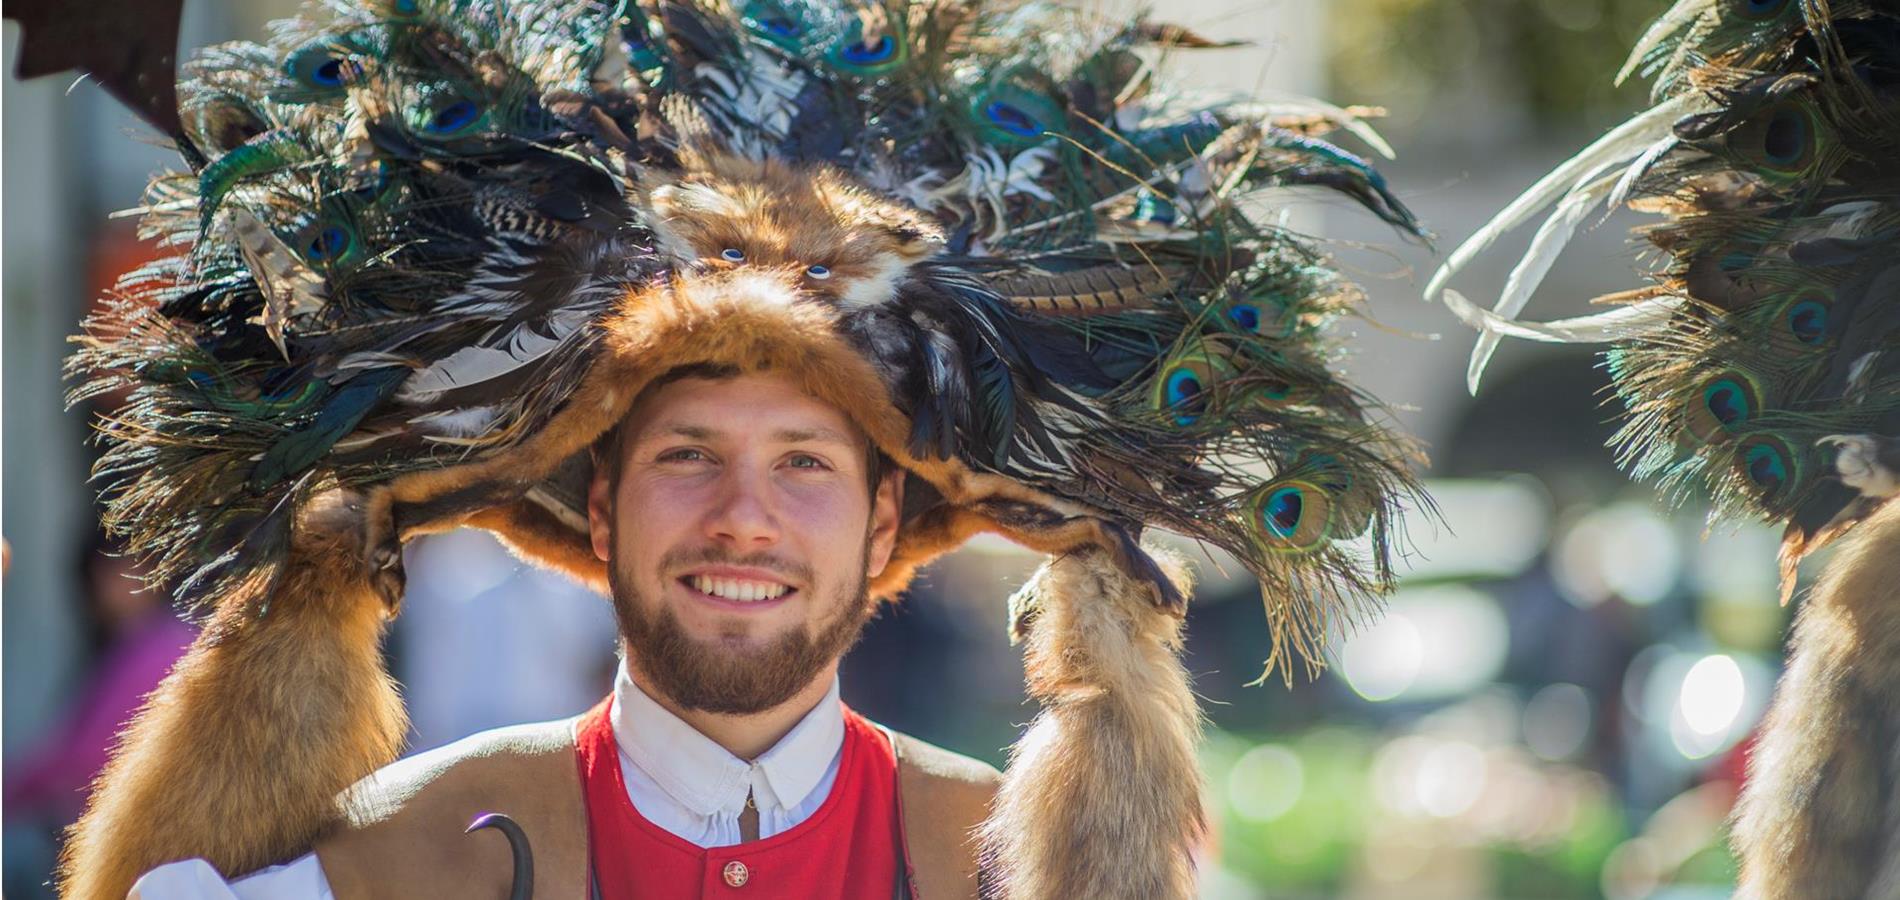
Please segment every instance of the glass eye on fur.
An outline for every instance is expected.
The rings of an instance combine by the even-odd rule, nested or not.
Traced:
[[[821,265],[812,265],[807,268],[805,274],[809,277],[816,280],[826,280],[831,276],[831,272],[828,267]]]
[[[744,252],[736,248],[727,248],[722,251],[721,256],[724,260],[734,263],[739,263],[745,261],[745,256]]]

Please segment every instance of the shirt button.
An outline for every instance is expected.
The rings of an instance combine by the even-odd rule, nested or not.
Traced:
[[[738,888],[744,886],[749,880],[749,871],[747,866],[742,862],[735,860],[727,863],[722,870],[722,875],[725,882],[729,887]]]

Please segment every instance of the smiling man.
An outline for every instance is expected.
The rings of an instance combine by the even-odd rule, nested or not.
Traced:
[[[612,696],[577,719],[489,732],[387,767],[356,788],[351,804],[365,813],[306,857],[227,884],[199,860],[154,869],[134,889],[141,898],[320,898],[334,896],[477,896],[511,880],[510,855],[494,837],[457,838],[462,825],[489,810],[511,813],[532,845],[537,896],[700,897],[705,890],[746,888],[753,897],[950,898],[977,896],[976,830],[1001,776],[986,765],[872,724],[840,702],[837,671],[875,606],[867,587],[890,560],[898,528],[902,478],[846,415],[777,376],[695,365],[655,380],[625,420],[597,443],[588,509],[593,550],[607,565],[624,655]]]

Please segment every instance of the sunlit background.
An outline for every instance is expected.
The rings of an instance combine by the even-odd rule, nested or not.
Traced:
[[[1626,48],[1666,0],[1175,0],[1160,12],[1215,38],[1249,38],[1253,46],[1183,57],[1177,69],[1207,88],[1302,93],[1390,110],[1380,129],[1401,154],[1382,169],[1438,236],[1437,250],[1404,243],[1368,216],[1313,195],[1280,195],[1299,228],[1331,238],[1334,254],[1368,289],[1365,318],[1340,324],[1357,350],[1342,364],[1432,450],[1428,484],[1440,514],[1409,516],[1408,569],[1384,617],[1336,641],[1330,670],[1314,682],[1256,684],[1269,641],[1257,589],[1231,561],[1201,559],[1187,659],[1209,716],[1204,769],[1213,830],[1202,877],[1206,898],[1725,898],[1734,874],[1723,831],[1750,739],[1777,675],[1787,612],[1776,603],[1774,535],[1763,527],[1706,526],[1701,508],[1666,509],[1612,467],[1604,375],[1589,351],[1507,345],[1475,401],[1462,387],[1469,336],[1417,293],[1439,256],[1546,169],[1643,104],[1644,86],[1609,84]],[[61,412],[59,368],[67,336],[100,287],[150,253],[112,213],[135,204],[147,175],[174,163],[93,85],[64,76],[23,84],[8,78],[4,90],[4,532],[14,551],[4,593],[5,896],[42,897],[56,840],[95,761],[81,752],[122,718],[127,687],[152,678],[189,635],[152,599],[128,594],[122,565],[96,555],[83,414]],[[461,533],[419,541],[409,549],[410,596],[390,642],[391,665],[408,691],[418,749],[494,725],[574,714],[605,694],[613,661],[607,604],[558,577],[522,567],[485,534]],[[1004,599],[1037,561],[1001,542],[979,541],[928,571],[902,607],[886,611],[846,662],[846,700],[875,719],[996,764],[1034,709],[1023,701],[1019,655],[1004,640]],[[1634,284],[1624,219],[1615,217],[1575,243],[1531,308],[1540,318],[1583,312],[1590,297]],[[261,35],[264,21],[290,12],[287,1],[186,0],[185,46]],[[1500,286],[1512,245],[1468,277],[1474,295]],[[7,22],[6,65],[11,70],[19,32]]]

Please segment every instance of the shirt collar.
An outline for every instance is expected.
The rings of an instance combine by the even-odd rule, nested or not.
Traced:
[[[797,806],[812,793],[842,750],[845,729],[836,675],[825,695],[779,742],[752,763],[741,760],[657,703],[632,681],[623,657],[615,679],[611,724],[620,751],[674,800],[702,817],[721,812],[737,815],[750,792],[760,810]]]

